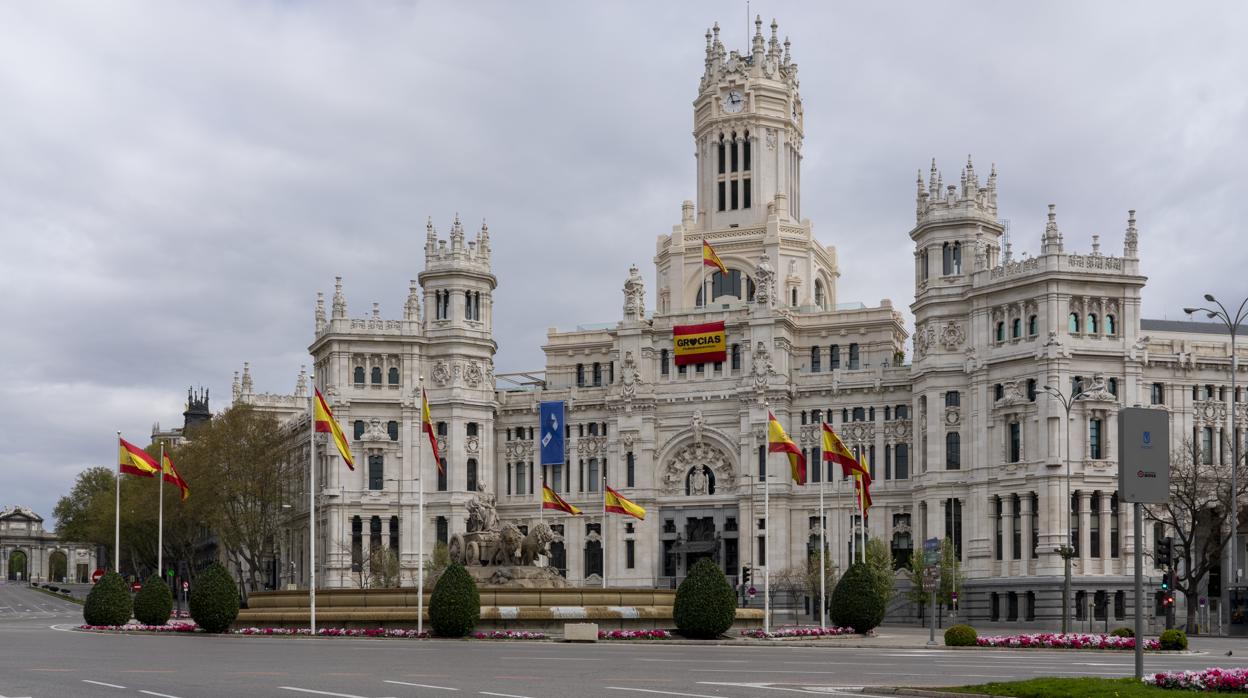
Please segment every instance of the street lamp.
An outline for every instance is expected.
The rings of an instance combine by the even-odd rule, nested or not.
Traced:
[[[1231,532],[1229,540],[1232,581],[1231,587],[1239,583],[1239,574],[1237,565],[1238,507],[1237,475],[1239,467],[1240,449],[1239,439],[1235,429],[1235,421],[1237,404],[1236,383],[1237,362],[1236,347],[1237,330],[1248,315],[1248,299],[1244,300],[1233,317],[1228,309],[1211,294],[1206,293],[1204,297],[1205,301],[1217,306],[1217,310],[1201,307],[1184,307],[1184,312],[1189,315],[1198,312],[1204,312],[1209,319],[1217,319],[1227,326],[1231,340],[1231,407],[1229,411],[1230,425],[1229,429],[1233,444],[1233,457],[1231,473]]]
[[[1080,384],[1077,391],[1068,397],[1059,390],[1049,385],[1043,385],[1042,391],[1061,402],[1066,414],[1066,455],[1065,498],[1068,510],[1067,523],[1067,540],[1063,545],[1055,550],[1064,560],[1064,578],[1062,600],[1062,634],[1068,633],[1069,629],[1070,601],[1072,581],[1072,559],[1075,554],[1071,533],[1070,518],[1073,514],[1070,487],[1071,472],[1070,459],[1070,414],[1075,403],[1087,394]]]

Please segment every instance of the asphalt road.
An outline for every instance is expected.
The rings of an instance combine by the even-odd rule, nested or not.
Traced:
[[[1132,671],[1132,655],[1124,653],[822,647],[751,647],[605,643],[589,645],[531,642],[418,641],[377,639],[103,635],[70,631],[80,620],[80,608],[20,587],[0,585],[0,605],[46,608],[22,613],[75,613],[75,617],[18,617],[16,613],[0,616],[0,695],[8,697],[55,698],[199,698],[223,696],[273,696],[283,698],[408,698],[420,696],[493,696],[497,698],[565,698],[585,695],[621,698],[782,696],[793,693],[821,695],[868,695],[848,689],[885,685],[958,685],[1041,675],[1126,676]],[[1146,670],[1248,665],[1248,640],[1205,640],[1209,654],[1146,657]],[[1227,648],[1235,649],[1235,657],[1223,656]]]

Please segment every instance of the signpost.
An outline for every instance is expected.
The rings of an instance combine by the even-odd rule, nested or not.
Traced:
[[[927,646],[936,646],[935,634],[936,620],[936,594],[939,578],[940,548],[940,540],[936,538],[929,538],[924,541],[924,571],[923,580],[929,591],[930,613],[929,639]]]
[[[754,598],[757,594],[757,590],[754,586],[750,586],[747,591],[747,593],[750,598]]]
[[[142,586],[140,582],[136,581],[131,583],[131,592],[137,593],[141,590]]]
[[[1118,456],[1119,460],[1119,494],[1123,502],[1133,503],[1134,523],[1135,601],[1134,614],[1135,638],[1135,679],[1140,680],[1143,676],[1143,640],[1144,636],[1143,615],[1143,504],[1163,504],[1169,500],[1169,414],[1166,410],[1132,407],[1119,410]]]
[[[102,576],[104,576],[105,572],[102,568],[96,568],[91,576],[91,580],[92,584],[97,583]]]

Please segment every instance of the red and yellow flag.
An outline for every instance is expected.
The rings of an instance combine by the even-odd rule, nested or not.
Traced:
[[[866,472],[865,468],[860,464],[829,424],[823,422],[822,429],[822,448],[823,460],[840,464],[842,468],[842,475],[847,477],[856,472]]]
[[[702,242],[703,260],[704,266],[710,266],[718,269],[722,275],[727,276],[729,272],[727,268],[708,242],[704,239]]]
[[[805,458],[795,443],[788,437],[780,423],[773,414],[768,412],[768,451],[774,453],[779,452],[786,453],[790,462],[792,479],[800,485],[806,484],[806,465]]]
[[[160,468],[155,459],[145,451],[137,446],[119,437],[119,468],[121,473],[144,477],[154,477],[160,472]]]
[[[641,520],[644,520],[646,513],[645,509],[626,498],[610,487],[605,487],[604,506],[606,512],[622,514],[634,517]]]
[[[354,470],[353,461],[350,451],[350,447],[340,427],[334,418],[331,410],[318,389],[314,389],[314,423],[316,432],[329,433],[345,463],[348,465],[349,469]]]
[[[543,498],[543,509],[549,509],[563,511],[574,516],[583,514],[581,510],[563,499],[547,485],[543,485],[542,500]]]
[[[855,490],[857,501],[862,512],[865,514],[872,505],[872,499],[870,493],[870,488],[872,480],[868,470],[864,467],[863,469],[854,471],[853,474],[855,485]]]
[[[422,429],[428,436],[437,469],[440,474],[445,475],[445,471],[438,450],[437,440],[432,421],[427,395],[422,387]]]
[[[178,486],[181,494],[181,500],[184,501],[189,497],[189,487],[172,462],[168,452],[164,452],[162,462],[162,476],[165,482]]]

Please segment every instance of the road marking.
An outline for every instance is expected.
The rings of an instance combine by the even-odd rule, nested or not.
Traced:
[[[480,693],[481,695],[494,696],[501,698],[529,698],[531,697],[512,694],[498,693],[494,692],[482,691]]]
[[[178,697],[160,693],[140,689],[139,692],[145,694],[158,697],[159,698],[178,698]]]
[[[629,687],[607,686],[603,688],[610,690],[614,690],[629,691],[672,696],[680,696],[692,698],[723,698],[720,696],[712,696],[704,694],[698,694],[638,688]]]
[[[120,689],[125,689],[126,687],[114,684],[91,680],[82,680],[83,682],[91,684]]]
[[[337,693],[304,688],[285,686],[279,686],[279,688],[286,690],[308,693],[327,696],[332,696],[338,698],[365,698],[367,697],[350,694]]]
[[[605,661],[604,659],[598,658],[553,657],[529,656],[520,657],[518,656],[504,656],[499,659],[527,661],[539,660],[560,661]]]
[[[458,688],[423,684],[390,680],[385,680],[386,683],[409,686],[451,691],[458,691]]]

